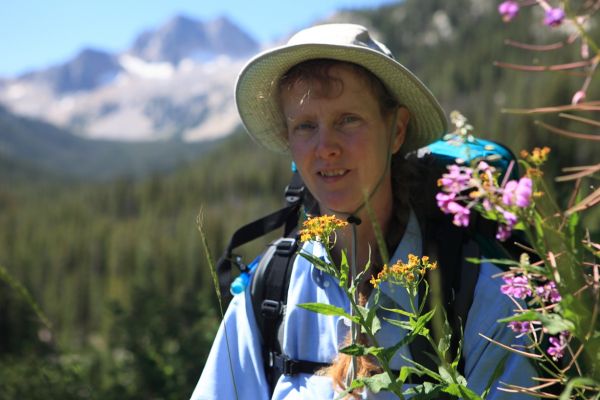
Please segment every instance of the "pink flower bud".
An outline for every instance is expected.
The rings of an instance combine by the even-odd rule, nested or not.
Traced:
[[[519,4],[515,1],[508,0],[503,2],[499,5],[498,10],[501,15],[504,22],[509,22],[517,16],[519,9]]]
[[[574,105],[578,104],[585,99],[586,96],[586,92],[582,90],[578,90],[574,95],[572,99],[572,105]]]
[[[560,8],[551,8],[547,10],[546,11],[544,20],[544,24],[552,27],[556,27],[561,25],[565,17],[565,12]]]
[[[581,57],[584,59],[588,59],[589,57],[589,46],[586,41],[581,44],[581,50],[580,48],[581,53]]]

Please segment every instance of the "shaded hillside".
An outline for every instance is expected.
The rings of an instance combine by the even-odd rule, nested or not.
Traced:
[[[12,162],[16,165],[23,164],[46,170],[55,175],[62,175],[68,178],[85,178],[95,180],[105,180],[121,176],[129,176],[138,177],[151,172],[170,169],[185,161],[193,160],[210,147],[210,143],[186,143],[178,141],[134,142],[127,142],[88,140],[76,136],[51,124],[28,118],[16,116],[0,106],[0,156]],[[17,174],[16,168],[10,169]]]

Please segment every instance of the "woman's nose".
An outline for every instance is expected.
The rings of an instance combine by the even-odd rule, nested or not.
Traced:
[[[326,159],[330,158],[335,157],[341,154],[341,145],[336,130],[333,128],[321,127],[317,135],[318,141],[316,150],[317,154],[320,158]]]

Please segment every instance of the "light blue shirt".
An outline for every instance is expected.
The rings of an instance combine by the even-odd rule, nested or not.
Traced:
[[[258,330],[255,320],[249,289],[234,298],[227,310],[198,383],[192,395],[191,400],[225,400],[236,399],[269,400],[269,394]],[[297,304],[315,302],[327,303],[350,310],[349,303],[337,280],[316,268],[303,257],[296,257],[290,281],[283,339],[283,353],[294,359],[331,363],[346,338],[349,327],[344,318],[326,316],[298,308]],[[508,352],[482,337],[478,333],[508,345],[516,341],[514,333],[503,324],[497,323],[498,319],[511,315],[514,308],[512,301],[500,292],[500,279],[491,278],[501,270],[489,263],[482,263],[472,305],[469,311],[464,336],[465,376],[471,389],[480,395],[499,362]],[[332,399],[337,397],[330,378],[317,375],[300,374],[293,376],[281,375],[275,387],[271,400]],[[525,386],[533,385],[531,377],[536,375],[535,369],[524,357],[511,353],[508,357],[504,372],[498,381]],[[411,214],[405,235],[394,253],[393,260],[406,260],[409,253],[421,256],[422,250],[420,230],[415,215]],[[390,286],[384,283],[381,288],[380,302],[396,308],[409,309],[408,296],[403,288]],[[380,345],[392,346],[405,334],[403,330],[382,320],[382,328],[376,335]],[[326,255],[321,243],[307,242],[300,251],[320,257]],[[496,389],[496,381],[487,399],[530,399],[524,396],[510,395]],[[411,358],[409,348],[405,345],[390,363],[394,370],[407,363],[399,355]],[[365,393],[364,398],[381,400],[396,399],[389,391],[377,394]]]

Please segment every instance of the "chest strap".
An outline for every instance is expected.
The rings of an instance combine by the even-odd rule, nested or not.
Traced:
[[[319,370],[330,366],[332,364],[326,363],[309,361],[305,360],[297,360],[289,358],[288,356],[272,352],[270,351],[268,363],[269,367],[277,370],[281,374],[289,376],[293,376],[300,373],[311,374],[316,374]]]

